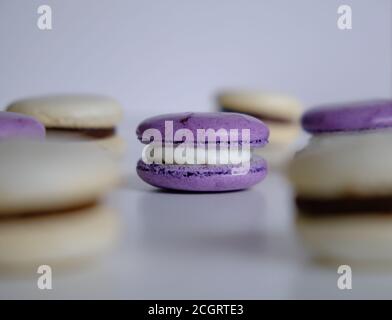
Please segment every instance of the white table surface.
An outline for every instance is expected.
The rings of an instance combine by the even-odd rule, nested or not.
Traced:
[[[296,236],[293,217],[292,191],[284,176],[278,172],[271,172],[263,182],[248,191],[212,194],[191,194],[160,191],[143,183],[136,175],[134,168],[142,147],[135,138],[133,126],[122,127],[121,133],[129,141],[129,151],[124,163],[126,174],[126,184],[111,193],[105,201],[116,210],[123,227],[120,244],[101,259],[82,267],[68,270],[53,270],[53,290],[41,290],[37,289],[37,274],[35,268],[21,276],[0,273],[0,298],[65,298],[166,299],[247,299],[282,298],[287,299],[310,298],[392,298],[392,272],[369,269],[353,269],[352,290],[341,291],[337,287],[337,266],[322,266],[312,261]]]

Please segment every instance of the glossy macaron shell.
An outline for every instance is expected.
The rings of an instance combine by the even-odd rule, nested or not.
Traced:
[[[372,100],[370,101],[357,102],[346,104],[320,107],[307,111],[303,116],[301,121],[304,129],[308,132],[313,134],[317,134],[335,132],[344,132],[370,130],[386,128],[392,127],[392,100]]]
[[[222,112],[217,112],[195,113],[190,112],[186,113],[179,113],[162,115],[146,119],[137,128],[136,133],[139,140],[142,141],[142,137],[144,132],[149,129],[157,129],[161,134],[162,138],[162,142],[181,142],[183,141],[169,141],[165,136],[165,121],[172,121],[174,134],[178,130],[183,129],[187,129],[191,131],[196,141],[197,137],[197,133],[198,129],[202,129],[206,130],[211,129],[217,131],[220,129],[225,129],[229,131],[231,129],[238,129],[238,134],[239,140],[234,142],[242,143],[241,136],[241,130],[246,129],[250,129],[250,145],[253,147],[261,147],[268,143],[269,131],[268,127],[261,121],[254,117],[238,113]]]
[[[45,127],[38,121],[32,117],[23,115],[17,113],[9,112],[0,112],[0,141],[12,138],[42,139],[45,137]]]

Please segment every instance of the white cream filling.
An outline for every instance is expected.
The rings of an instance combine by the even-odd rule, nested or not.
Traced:
[[[252,155],[250,148],[241,146],[235,147],[219,147],[214,146],[198,147],[180,145],[176,147],[163,147],[160,145],[149,144],[143,149],[142,158],[145,163],[174,164],[204,165],[239,164],[249,162]]]

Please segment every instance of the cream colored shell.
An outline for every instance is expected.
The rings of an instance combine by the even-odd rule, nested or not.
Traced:
[[[16,142],[0,142],[0,215],[9,215],[21,213],[34,213],[71,208],[95,201],[113,187],[119,180],[119,170],[114,160],[109,157],[107,153],[97,147],[72,143],[36,142],[20,141]]]
[[[35,97],[17,101],[8,106],[7,111],[15,112],[33,116],[41,122],[48,128],[111,128],[116,126],[122,118],[122,109],[119,103],[115,100],[109,97],[96,95],[54,95],[50,96]]]
[[[127,145],[126,146],[126,141],[121,137],[119,135],[115,135],[113,136],[101,139],[97,139],[95,142],[98,146],[107,151],[111,153],[114,157],[119,158],[123,156],[125,154]]]
[[[392,262],[392,252],[391,248],[392,238],[392,216],[390,212],[383,213],[385,214],[363,213],[356,215],[346,215],[343,213],[339,215],[327,217],[312,217],[300,215],[297,219],[297,226],[300,237],[306,246],[311,252],[314,257],[327,261],[337,261],[346,263],[356,262],[360,263],[377,262],[383,261],[388,262]]]
[[[125,154],[127,145],[125,140],[117,134],[111,136],[100,138],[96,138],[87,136],[77,131],[67,130],[50,130],[50,129],[46,131],[46,137],[48,141],[63,142],[69,142],[85,144],[90,145],[96,145],[107,151],[116,158],[121,158]]]
[[[3,218],[0,222],[0,267],[28,265],[43,265],[55,263],[74,263],[78,261],[93,257],[98,254],[102,253],[113,245],[118,236],[119,228],[118,217],[116,213],[104,207],[96,206],[75,211],[17,218]]]
[[[382,131],[380,132],[363,133],[348,135],[324,135],[325,141],[319,139],[312,142],[303,150],[296,155],[289,167],[289,175],[297,194],[308,197],[323,198],[331,198],[351,196],[363,196],[392,195],[392,131]]]
[[[268,121],[263,121],[268,127],[270,131],[269,144],[276,144],[281,146],[286,147],[295,141],[298,137],[300,132],[300,128],[299,124],[295,123],[285,124],[287,123],[279,123]]]
[[[260,156],[267,161],[268,169],[271,170],[285,170],[289,162],[292,158],[294,154],[294,149],[288,146],[275,144],[268,144],[262,148],[257,148],[252,151],[256,154]]]
[[[228,92],[230,91],[221,93],[218,97],[218,102],[221,107],[224,107],[234,111],[248,113],[257,115],[258,114],[271,116],[291,120],[297,120],[300,118],[302,111],[301,103],[296,99],[289,96],[278,94],[258,92],[236,91]]]

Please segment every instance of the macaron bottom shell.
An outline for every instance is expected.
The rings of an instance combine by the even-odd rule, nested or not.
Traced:
[[[76,130],[54,130],[48,129],[46,137],[48,141],[66,143],[77,143],[91,145],[93,146],[96,145],[106,151],[115,158],[121,158],[125,153],[127,148],[126,141],[119,135],[115,133],[115,134],[104,137],[99,138],[89,137],[80,132]]]
[[[240,175],[233,174],[232,169],[242,165],[204,165],[152,164],[146,164],[140,159],[137,165],[137,172],[140,178],[149,184],[160,188],[183,191],[198,192],[215,192],[230,191],[246,189],[256,184],[264,179],[267,173],[267,165],[265,160],[256,156],[251,159],[249,165],[249,169],[247,173]]]
[[[267,146],[261,149],[255,149],[254,153],[263,157],[267,162],[270,170],[284,170],[287,166],[289,162],[293,157],[295,153],[295,149],[290,146],[284,146],[273,144],[268,144]]]
[[[368,266],[379,264],[381,262],[392,266],[392,251],[391,247],[392,237],[392,216],[390,212],[380,213],[372,213],[374,212],[347,215],[343,214],[336,214],[329,216],[313,216],[299,212],[296,221],[296,229],[304,245],[316,260],[327,264],[331,263],[352,264]]]
[[[69,266],[90,261],[108,250],[116,243],[120,228],[117,213],[111,209],[100,205],[68,211],[56,212],[38,215],[32,215],[1,218],[0,225],[0,270],[11,271],[16,267],[17,269],[37,265],[49,264],[59,266]]]

